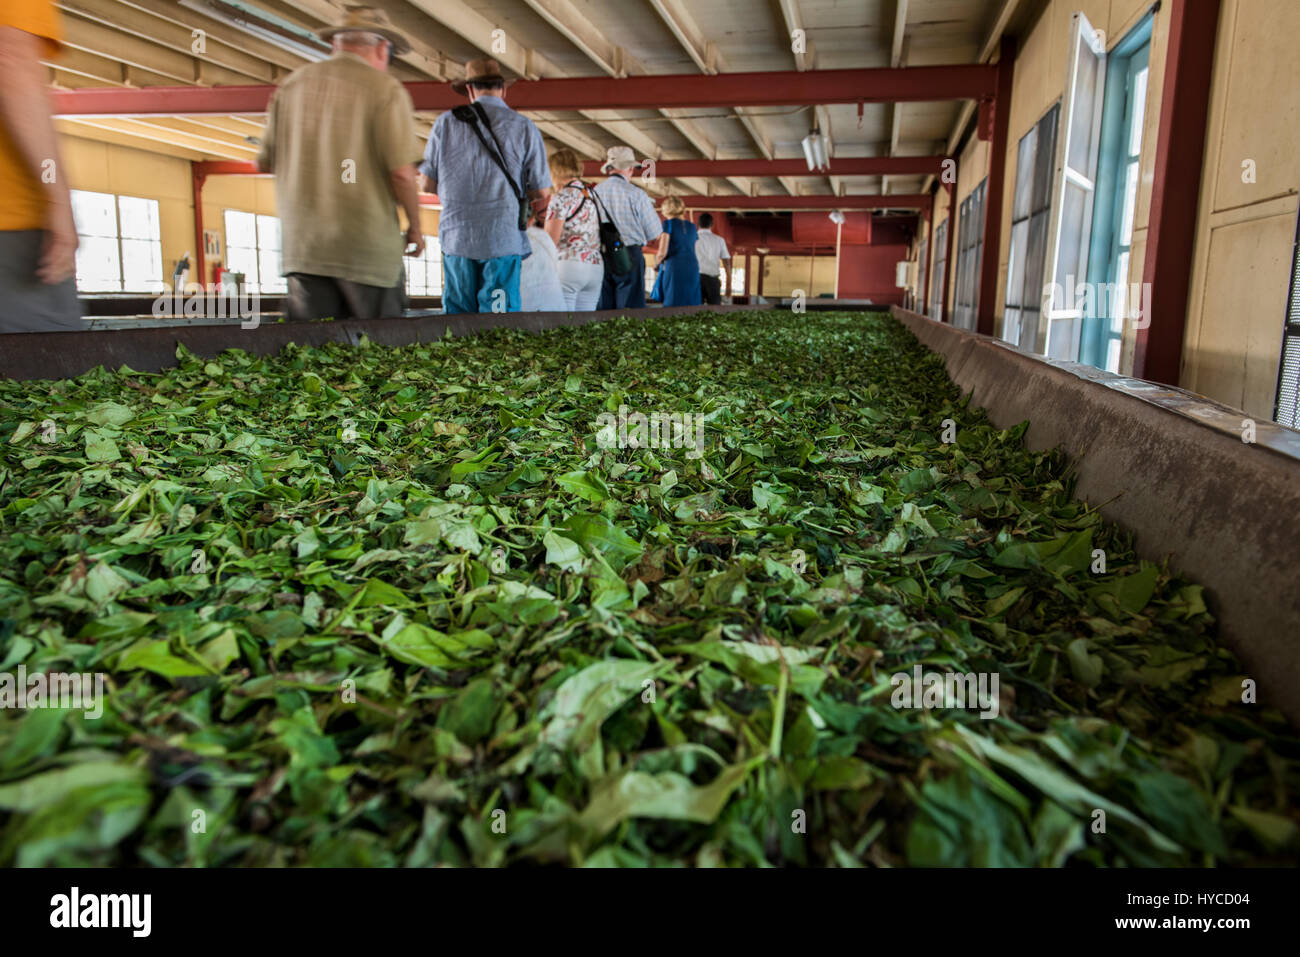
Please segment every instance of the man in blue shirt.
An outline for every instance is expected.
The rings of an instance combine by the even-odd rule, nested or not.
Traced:
[[[601,170],[612,175],[593,189],[603,206],[602,220],[606,213],[618,229],[622,241],[630,256],[632,268],[628,273],[617,276],[610,272],[608,259],[598,309],[645,308],[645,263],[643,247],[658,240],[664,233],[663,225],[648,194],[630,182],[637,164],[632,149],[626,146],[616,146],[607,149],[607,159]]]
[[[544,209],[551,184],[543,139],[536,125],[505,104],[506,83],[497,60],[483,58],[466,64],[466,78],[451,85],[484,110],[490,129],[479,123],[482,140],[472,124],[445,111],[434,124],[420,169],[422,190],[437,193],[441,204],[439,235],[444,271],[444,313],[516,312],[521,310],[519,286],[522,260],[531,253],[526,234],[520,227],[520,189],[535,212]],[[492,159],[499,143],[506,172]]]

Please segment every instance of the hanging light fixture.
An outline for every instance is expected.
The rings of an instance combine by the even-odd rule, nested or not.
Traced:
[[[801,142],[809,171],[829,169],[829,160],[825,138],[818,128],[814,128]]]

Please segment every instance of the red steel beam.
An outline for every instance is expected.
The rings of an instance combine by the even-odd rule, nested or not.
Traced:
[[[658,76],[553,78],[518,81],[509,88],[509,104],[521,111],[546,111],[584,109],[639,109],[784,106],[942,101],[989,98],[995,94],[996,72],[994,66],[968,65]],[[53,92],[54,111],[57,116],[242,114],[264,112],[274,89],[272,85],[212,87],[90,88]],[[432,81],[412,81],[405,84],[418,111],[447,110],[466,101],[446,84]]]
[[[700,160],[656,160],[653,173],[659,178],[696,177],[824,177],[828,172],[820,170],[810,171],[804,159],[754,159]],[[844,176],[867,175],[940,175],[944,156],[920,156],[916,157],[871,157],[831,158],[829,175]],[[589,178],[601,176],[601,161],[586,161],[583,165],[583,175]]]
[[[738,160],[657,160],[653,171],[658,178],[697,177],[773,177],[792,176],[825,177],[826,171],[809,171],[803,159],[776,160],[742,159]],[[832,174],[842,176],[865,175],[938,175],[942,170],[943,156],[924,156],[920,157],[866,157],[833,159],[830,168]],[[256,164],[246,161],[205,161],[197,164],[207,175],[259,175]],[[583,163],[583,176],[591,178],[602,176],[601,161],[593,160]]]
[[[198,173],[204,176],[213,175],[272,175],[260,173],[255,163],[247,161],[220,160],[222,161],[195,161],[193,165]]]
[[[1203,156],[1220,0],[1171,0],[1169,29],[1143,275],[1143,285],[1150,289],[1150,315],[1143,316],[1135,337],[1133,376],[1175,386],[1180,379],[1203,162]]]
[[[923,209],[929,204],[930,196],[922,194],[889,194],[885,195],[862,195],[746,196],[742,195],[722,196],[689,195],[681,197],[686,206],[693,209],[724,210],[758,209],[765,210],[857,210],[886,208]]]
[[[976,331],[988,335],[994,335],[1000,252],[1000,236],[1005,187],[1009,125],[1016,45],[1014,37],[1002,36],[997,66],[997,93],[992,105],[990,155],[984,206],[984,223],[980,271]]]

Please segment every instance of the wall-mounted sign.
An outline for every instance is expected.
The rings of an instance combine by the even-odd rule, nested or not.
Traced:
[[[221,254],[221,237],[219,231],[204,229],[204,246],[205,256],[210,257],[219,257]]]

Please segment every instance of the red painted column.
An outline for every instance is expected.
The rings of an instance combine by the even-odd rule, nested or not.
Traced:
[[[925,269],[920,271],[918,275],[920,312],[927,315],[929,310],[929,273],[932,268],[932,256],[934,221],[934,193],[931,193],[928,206],[923,212],[926,227],[925,248],[926,246]]]
[[[1000,46],[1000,58],[997,67],[997,93],[992,107],[993,113],[990,148],[990,158],[985,197],[985,216],[979,288],[979,300],[976,329],[979,333],[994,335],[1000,252],[1000,237],[1003,211],[1011,97],[1016,46],[1014,38],[1003,35]]]
[[[953,280],[955,267],[954,251],[955,245],[957,204],[956,199],[956,185],[954,172],[954,183],[944,185],[948,195],[945,266],[943,280],[941,321],[951,323],[950,307],[951,291],[955,284]]]
[[[1203,162],[1205,133],[1220,5],[1220,0],[1173,0],[1169,5],[1169,36],[1160,105],[1160,115],[1143,277],[1144,287],[1150,287],[1151,315],[1140,317],[1144,327],[1136,331],[1133,376],[1176,386],[1180,375]]]
[[[195,238],[195,259],[196,277],[201,289],[206,290],[208,281],[206,273],[206,261],[204,243],[204,225],[202,207],[202,193],[206,175],[200,168],[200,164],[191,162],[192,180],[192,193],[194,208]]]

